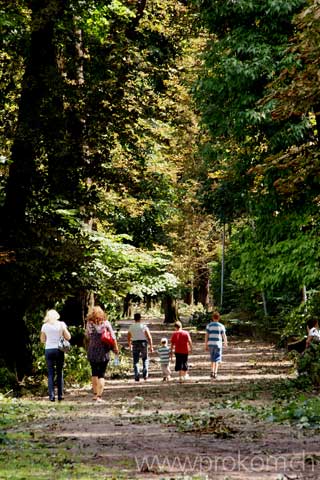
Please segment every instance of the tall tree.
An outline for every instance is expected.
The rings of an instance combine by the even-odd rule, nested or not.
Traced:
[[[6,278],[6,288],[2,292],[1,316],[8,319],[4,326],[4,334],[1,341],[2,345],[2,354],[11,368],[15,367],[20,377],[31,366],[28,360],[28,338],[23,317],[25,312],[30,292],[25,278],[21,279],[21,273],[17,267],[23,260],[28,236],[30,232],[27,219],[28,207],[37,187],[37,165],[44,139],[42,122],[44,117],[44,104],[51,93],[51,80],[55,83],[57,73],[54,43],[54,32],[56,19],[64,12],[64,2],[51,1],[44,7],[41,1],[33,0],[30,5],[31,9],[32,29],[30,40],[30,47],[23,79],[15,137],[12,146],[11,161],[4,205],[1,212],[1,236],[4,248],[15,252],[15,265],[8,263],[2,269],[2,279]],[[15,299],[10,292],[16,291]],[[47,73],[51,72],[51,79]]]
[[[25,320],[32,309],[42,309],[60,299],[73,295],[80,289],[93,287],[99,290],[93,274],[96,270],[97,242],[102,246],[104,241],[88,232],[86,224],[90,218],[94,227],[102,232],[131,234],[125,238],[136,245],[151,248],[154,244],[166,242],[166,235],[160,223],[170,212],[170,203],[175,196],[169,156],[164,155],[171,121],[162,105],[166,94],[165,82],[180,50],[181,41],[187,35],[187,9],[183,2],[138,1],[108,2],[101,1],[67,2],[52,0],[44,4],[40,0],[16,1],[15,6],[30,30],[21,62],[25,67],[11,150],[10,165],[1,220],[4,252],[12,252],[11,261],[0,268],[5,287],[1,291],[2,316],[9,319],[3,342],[3,356],[9,367],[16,368],[20,377],[28,370],[28,341]],[[106,279],[110,274],[108,267],[98,262]],[[12,21],[10,33],[13,42],[15,29]],[[17,329],[19,338],[17,343],[14,333]],[[12,4],[4,12],[9,15]],[[107,254],[104,261],[112,262]],[[116,292],[116,281],[111,291]]]
[[[268,93],[268,85],[282,72],[298,65],[299,59],[287,51],[295,28],[292,22],[293,17],[307,2],[295,0],[289,2],[260,2],[256,4],[245,1],[233,2],[207,1],[195,2],[198,6],[203,21],[211,36],[204,59],[204,68],[196,88],[195,95],[202,114],[202,118],[211,138],[203,150],[203,156],[205,167],[201,194],[206,208],[217,216],[221,223],[229,223],[242,218],[245,225],[242,232],[251,232],[262,251],[269,240],[270,249],[280,238],[275,233],[279,225],[279,212],[287,210],[274,182],[276,178],[274,170],[262,179],[254,168],[267,158],[284,150],[291,145],[302,145],[310,133],[310,120],[304,116],[293,118],[276,117],[272,114],[274,103],[261,101]],[[250,256],[251,243],[248,242],[246,252]],[[260,264],[256,263],[256,273],[260,268]],[[247,237],[242,236],[242,242]]]

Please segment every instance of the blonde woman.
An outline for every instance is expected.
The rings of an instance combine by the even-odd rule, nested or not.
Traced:
[[[99,306],[95,306],[87,317],[86,334],[89,341],[88,344],[87,357],[91,365],[92,379],[92,387],[94,395],[93,401],[103,402],[102,397],[105,382],[104,378],[107,366],[109,362],[109,348],[101,339],[101,334],[106,327],[110,332],[115,342],[113,350],[115,354],[118,354],[118,347],[115,334],[110,323],[107,319],[106,313]]]
[[[48,371],[48,388],[50,401],[55,401],[55,391],[54,387],[55,383],[55,375],[57,381],[58,401],[63,400],[63,375],[64,353],[58,349],[59,338],[63,335],[66,340],[70,340],[71,336],[64,322],[59,321],[60,315],[56,310],[50,309],[52,310],[48,310],[44,318],[41,330],[40,337],[41,342],[45,344],[45,355]]]

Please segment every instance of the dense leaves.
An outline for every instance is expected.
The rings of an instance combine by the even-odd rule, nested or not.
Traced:
[[[319,5],[305,0],[276,1],[204,1],[151,0],[65,1],[17,0],[1,5],[0,20],[4,34],[1,39],[1,147],[0,156],[1,272],[4,283],[0,295],[2,317],[9,318],[5,338],[20,330],[18,361],[10,344],[3,344],[5,362],[25,374],[29,350],[28,330],[32,322],[38,323],[46,307],[93,293],[103,304],[119,308],[120,300],[133,296],[142,300],[161,297],[174,302],[173,293],[209,306],[210,270],[214,270],[214,299],[226,273],[230,309],[240,302],[250,306],[255,299],[272,302],[287,298],[286,312],[299,303],[302,289],[317,290],[320,282],[318,273],[319,133]],[[227,239],[227,259],[220,244]]]
[[[1,293],[2,315],[11,319],[6,332],[11,339],[14,330],[21,327],[21,358],[15,358],[14,349],[6,348],[3,355],[7,363],[23,371],[27,366],[24,357],[29,342],[24,320],[34,308],[40,314],[49,306],[85,291],[92,291],[105,303],[114,302],[134,290],[135,294],[155,296],[178,285],[178,281],[170,271],[170,255],[154,250],[156,244],[167,244],[170,238],[165,230],[167,220],[174,211],[178,195],[176,187],[178,166],[171,157],[172,138],[180,120],[172,116],[175,99],[169,98],[167,82],[174,77],[179,85],[178,72],[175,63],[182,54],[183,43],[192,26],[187,20],[189,11],[182,3],[169,0],[164,3],[159,1],[65,2],[52,0],[44,5],[40,0],[14,2],[2,12],[7,35],[1,51],[10,67],[4,77],[4,124],[11,127],[2,152],[5,167],[0,171],[6,188],[1,212],[3,275],[7,282]],[[16,48],[23,37],[25,49]]]
[[[248,287],[268,300],[291,298],[295,289],[297,293],[293,306],[303,298],[301,292],[304,285],[309,290],[318,288],[318,206],[319,187],[318,182],[318,84],[317,75],[319,7],[316,2],[293,1],[287,2],[215,2],[196,1],[204,24],[211,34],[204,57],[204,67],[194,92],[205,125],[209,134],[209,140],[203,148],[203,187],[200,191],[202,201],[207,210],[215,214],[222,223],[232,223],[234,235],[229,237],[231,262],[227,260],[229,278],[241,289]],[[287,304],[285,310],[291,307]]]

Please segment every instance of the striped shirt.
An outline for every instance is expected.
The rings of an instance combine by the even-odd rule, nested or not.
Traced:
[[[222,334],[225,334],[225,329],[224,325],[219,322],[214,322],[214,321],[209,323],[206,327],[206,331],[208,335],[208,346],[217,346],[222,349]]]
[[[169,364],[170,360],[170,348],[167,346],[162,346],[157,349],[159,356],[161,365],[162,364]]]

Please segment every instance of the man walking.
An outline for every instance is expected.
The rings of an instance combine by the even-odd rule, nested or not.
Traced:
[[[142,360],[143,368],[142,373],[144,381],[148,379],[148,345],[149,343],[151,353],[153,350],[153,344],[151,335],[149,329],[145,324],[141,323],[141,313],[134,313],[134,319],[135,323],[130,326],[128,332],[128,344],[130,349],[132,350],[133,360],[134,375],[135,381],[140,381],[139,363],[140,357]]]

